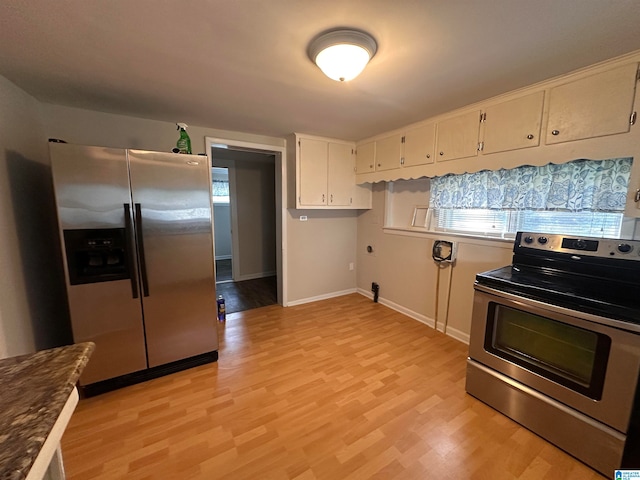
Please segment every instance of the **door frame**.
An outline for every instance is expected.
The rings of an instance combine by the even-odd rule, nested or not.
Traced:
[[[206,153],[210,168],[213,164],[212,148],[225,148],[231,150],[246,151],[264,154],[271,154],[275,156],[275,181],[276,233],[276,259],[277,281],[277,300],[280,305],[287,306],[287,250],[286,241],[287,237],[286,226],[286,217],[287,195],[286,187],[287,183],[286,170],[286,147],[215,137],[205,137]]]

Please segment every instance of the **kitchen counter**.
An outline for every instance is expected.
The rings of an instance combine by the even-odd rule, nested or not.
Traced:
[[[78,401],[78,394],[75,385],[94,348],[94,343],[88,342],[0,360],[0,480],[42,479],[48,472],[50,478],[64,478],[59,443],[65,428]]]

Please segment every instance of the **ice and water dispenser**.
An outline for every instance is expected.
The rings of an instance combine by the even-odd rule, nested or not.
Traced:
[[[130,270],[127,252],[127,242],[124,228],[116,228],[112,229],[86,229],[64,230],[64,238],[70,285],[76,285],[126,279],[130,279]]]

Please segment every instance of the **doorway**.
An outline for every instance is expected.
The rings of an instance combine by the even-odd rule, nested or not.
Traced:
[[[282,206],[286,204],[282,190],[284,171],[283,159],[284,148],[207,138],[208,153],[211,161],[214,198],[214,227],[216,270],[216,291],[224,296],[228,314],[275,303],[283,305],[285,300],[283,257]],[[225,194],[228,190],[228,201]]]

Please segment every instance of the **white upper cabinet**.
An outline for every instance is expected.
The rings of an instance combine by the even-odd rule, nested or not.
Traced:
[[[354,192],[356,184],[355,175],[354,149],[352,145],[330,142],[328,145],[328,206],[349,206],[353,203]]]
[[[356,172],[359,174],[373,172],[375,171],[375,154],[376,144],[374,141],[358,146],[356,156]]]
[[[514,168],[523,165],[538,165],[567,162],[578,158],[597,159],[628,157],[640,158],[640,128],[637,117],[640,109],[640,93],[636,92],[640,78],[640,50],[616,59],[545,81],[415,123],[371,138],[358,147],[356,181],[361,185],[370,185],[376,182],[439,176],[488,169]],[[625,215],[640,216],[640,193],[640,162],[636,161],[633,165]]]
[[[306,136],[295,134],[292,139],[296,148],[290,151],[290,158],[289,165],[295,169],[295,202],[291,202],[291,208],[303,209],[307,208],[342,209],[371,208],[371,186],[356,186],[356,180],[355,145],[349,142]]]
[[[402,166],[406,167],[429,164],[434,162],[435,136],[436,127],[434,122],[426,125],[405,131],[403,146]]]
[[[555,87],[550,90],[549,112],[546,135],[546,143],[551,144],[629,132],[630,123],[637,80],[637,63],[632,63]]]
[[[398,169],[402,167],[422,165],[433,163],[434,159],[435,137],[435,122],[408,130],[403,134],[399,133],[360,145],[357,150],[357,174]]]
[[[442,161],[477,156],[480,120],[480,110],[477,110],[441,121],[437,126],[437,160]]]
[[[318,206],[327,205],[328,157],[328,142],[305,138],[300,138],[298,141],[299,160],[298,175],[299,189],[298,194],[299,204],[302,206]]]
[[[399,133],[376,141],[375,154],[375,171],[381,171],[399,168],[401,164],[402,150],[402,137]]]
[[[483,114],[484,129],[483,146],[482,153],[487,154],[538,146],[540,142],[540,135],[544,98],[544,91],[540,91],[528,95],[487,107]]]

